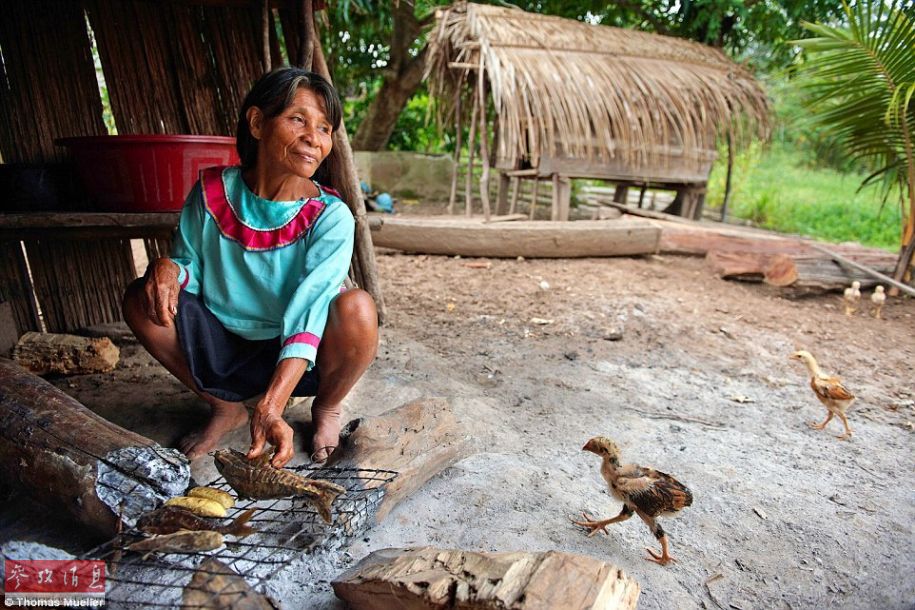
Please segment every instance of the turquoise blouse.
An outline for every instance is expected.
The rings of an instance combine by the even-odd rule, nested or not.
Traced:
[[[314,364],[331,303],[341,291],[350,266],[354,242],[354,219],[348,207],[333,190],[316,184],[321,194],[316,198],[293,201],[273,201],[259,198],[245,184],[239,167],[205,169],[189,194],[181,213],[171,259],[180,267],[178,280],[183,290],[201,296],[205,305],[229,331],[249,340],[260,340],[280,337],[282,344],[279,359],[300,358],[307,360],[309,370]]]

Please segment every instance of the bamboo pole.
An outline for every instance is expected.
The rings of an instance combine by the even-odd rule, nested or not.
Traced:
[[[473,94],[473,105],[471,115],[468,138],[468,152],[467,173],[465,179],[465,216],[469,217],[472,216],[472,192],[473,170],[476,121],[478,112],[479,100],[477,96]]]
[[[480,150],[482,170],[480,184],[481,196],[485,221],[488,222],[491,216],[489,186],[490,171],[488,141],[488,127],[486,123],[486,101],[485,78],[484,61],[485,57],[481,52],[480,57],[480,65],[478,73],[478,92],[480,107]]]
[[[269,30],[271,22],[271,17],[270,0],[262,0],[262,25],[263,65],[265,73],[271,71],[272,67],[270,47],[270,39]]]
[[[903,292],[915,297],[915,289],[890,277],[858,263],[818,245],[811,243],[807,243],[810,247],[830,256],[839,263],[859,270],[869,275],[885,282]]]
[[[360,286],[370,294],[375,302],[379,323],[383,325],[386,315],[386,309],[378,277],[371,234],[353,155],[345,125],[341,122],[340,128],[333,134],[333,147],[330,155],[333,186],[339,190],[352,211],[356,222],[354,251],[355,269],[361,272],[361,277],[354,278]],[[316,34],[313,38],[313,70],[332,83],[319,38]],[[312,24],[311,30],[314,34],[313,16],[306,17]],[[306,0],[306,7],[311,8],[311,0]]]
[[[457,185],[460,161],[462,141],[461,106],[461,86],[463,82],[461,78],[455,90],[455,123],[456,135],[450,195],[449,197],[448,214],[453,216],[457,192]]]

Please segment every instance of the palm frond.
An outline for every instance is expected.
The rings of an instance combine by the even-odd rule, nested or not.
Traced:
[[[900,4],[889,5],[883,0],[861,0],[853,6],[844,3],[847,27],[837,27],[807,23],[802,24],[814,36],[793,42],[806,51],[806,60],[800,67],[798,84],[806,93],[811,120],[829,128],[851,157],[874,170],[862,184],[880,183],[885,195],[896,185],[909,201],[903,242],[911,238],[915,216],[915,104],[915,23]]]

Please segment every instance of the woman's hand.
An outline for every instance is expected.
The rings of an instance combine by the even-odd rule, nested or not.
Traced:
[[[308,360],[296,358],[286,358],[279,362],[264,396],[258,401],[252,416],[250,425],[252,444],[247,456],[251,460],[264,453],[265,441],[276,447],[276,451],[271,463],[275,468],[282,468],[294,455],[293,439],[294,431],[282,418],[282,414],[293,391],[307,368]]]
[[[168,258],[158,258],[149,265],[146,275],[145,291],[147,302],[147,315],[154,324],[170,328],[177,313],[177,307],[180,288],[178,284],[179,266]]]
[[[293,429],[283,420],[282,416],[263,402],[259,402],[255,409],[250,422],[250,428],[252,443],[247,455],[247,459],[253,459],[263,454],[267,441],[277,448],[271,463],[274,468],[281,468],[290,461],[294,454],[293,443]]]

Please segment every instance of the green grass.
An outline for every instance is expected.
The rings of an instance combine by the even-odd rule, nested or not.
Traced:
[[[845,174],[826,168],[814,168],[806,164],[801,153],[782,145],[776,144],[768,148],[754,147],[736,157],[729,214],[752,221],[759,226],[782,232],[799,234],[836,242],[855,241],[865,245],[896,251],[899,247],[902,221],[897,190],[893,193],[883,206],[879,188],[870,187],[857,191],[865,175],[851,173]],[[726,167],[722,153],[711,175],[707,203],[709,207],[720,207],[724,194]]]

